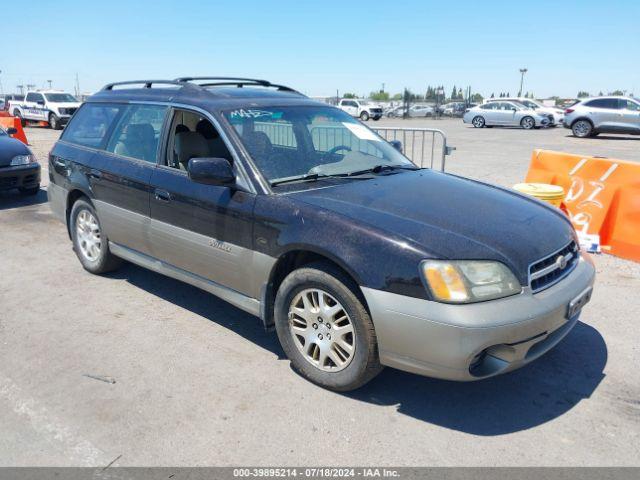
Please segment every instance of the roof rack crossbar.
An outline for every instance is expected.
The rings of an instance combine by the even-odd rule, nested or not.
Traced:
[[[240,88],[246,85],[256,85],[275,88],[279,91],[285,91],[295,93],[302,94],[293,88],[286,86],[272,83],[266,80],[238,77],[182,77],[175,79],[175,81],[182,82],[206,81],[206,83],[195,84],[202,87],[223,86],[230,86],[234,85]]]
[[[221,84],[217,82],[224,82],[222,84],[226,85],[243,83],[246,84],[258,84],[264,86],[271,86],[270,82],[265,80],[240,77],[212,77],[204,76],[202,77],[180,77],[174,80],[180,82],[207,81],[214,81],[210,85]]]
[[[127,85],[135,85],[140,84],[144,85],[143,88],[151,89],[153,84],[174,85],[182,87],[198,87],[198,84],[186,84],[186,83],[173,80],[134,80],[132,81],[126,81],[109,83],[102,88],[103,91],[113,90],[113,87]]]

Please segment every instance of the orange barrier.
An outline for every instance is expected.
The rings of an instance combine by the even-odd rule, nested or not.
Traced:
[[[544,150],[534,150],[525,182],[540,182],[563,186],[566,192],[564,204],[578,233],[599,234],[603,251],[640,262],[640,164],[628,161],[576,155]]]
[[[11,128],[15,128],[17,131],[17,133],[13,134],[12,137],[17,139],[28,145],[27,138],[21,123],[20,119],[16,117],[0,115],[0,124],[6,129]]]

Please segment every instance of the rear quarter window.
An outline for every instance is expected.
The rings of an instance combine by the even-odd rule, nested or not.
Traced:
[[[611,99],[601,98],[599,99],[595,99],[585,103],[585,107],[586,106],[594,108],[611,109],[619,109],[618,103],[618,99]]]
[[[72,120],[65,130],[62,139],[67,142],[83,146],[95,148],[101,148],[104,143],[106,135],[110,130],[116,118],[125,107],[124,105],[96,104],[84,104],[75,114]]]

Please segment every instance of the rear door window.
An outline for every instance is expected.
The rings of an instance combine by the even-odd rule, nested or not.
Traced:
[[[129,105],[120,117],[105,150],[119,155],[149,162],[156,163],[159,142],[168,107],[160,105]]]
[[[618,99],[612,98],[614,99],[603,98],[595,99],[588,102],[584,105],[594,108],[609,109],[618,109],[619,107],[618,103]]]
[[[71,122],[66,128],[62,136],[62,140],[79,145],[95,148],[102,148],[105,142],[106,136],[119,114],[125,107],[124,105],[106,104],[95,104],[89,103],[83,105],[74,115]]]

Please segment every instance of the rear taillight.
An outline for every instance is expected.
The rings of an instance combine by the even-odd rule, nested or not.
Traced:
[[[570,114],[574,112],[574,109],[569,108],[567,109],[566,109],[564,113],[566,114],[564,115],[566,115]]]

